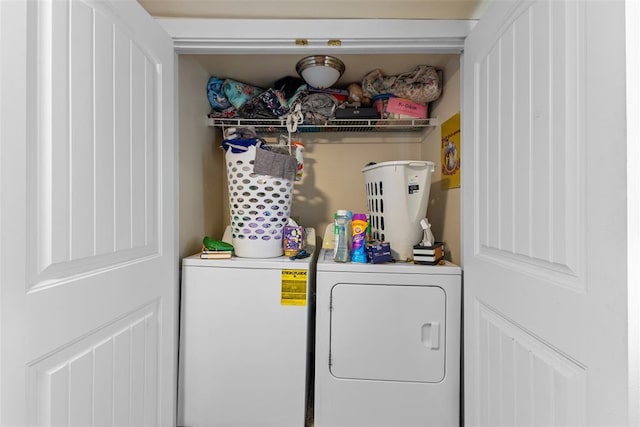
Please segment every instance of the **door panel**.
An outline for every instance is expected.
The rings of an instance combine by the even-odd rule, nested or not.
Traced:
[[[28,41],[23,45],[9,43],[8,32],[0,32],[3,54],[0,88],[11,93],[18,109],[8,114],[10,104],[3,99],[2,110],[3,133],[0,160],[2,207],[1,288],[0,375],[2,379],[0,425],[173,425],[175,421],[177,330],[177,258],[175,246],[175,148],[173,130],[174,55],[171,40],[135,1],[117,2],[72,0],[47,2],[2,2],[0,19],[11,22],[14,37]],[[7,63],[24,71],[9,82]],[[16,151],[13,144],[25,147]]]
[[[437,286],[413,286],[337,283],[331,290],[330,371],[336,378],[437,383],[443,380],[445,375],[446,297],[444,290]]]
[[[465,408],[467,425],[618,425],[626,421],[626,286],[624,258],[610,252],[624,240],[626,228],[622,213],[625,207],[624,176],[619,153],[625,151],[624,86],[603,87],[596,71],[603,65],[624,68],[623,32],[618,27],[625,14],[622,5],[603,2],[545,1],[496,2],[467,38],[463,58],[463,130],[466,158],[463,174],[463,205],[465,292]],[[596,344],[595,337],[606,337],[606,342]]]
[[[584,263],[584,194],[586,190],[585,165],[579,145],[583,137],[579,124],[584,122],[584,106],[577,94],[584,91],[585,68],[584,63],[584,22],[575,22],[584,12],[584,3],[536,2],[518,12],[512,23],[477,61],[476,72],[478,96],[477,103],[477,179],[475,184],[478,194],[477,210],[478,232],[476,254],[516,269],[526,269],[532,274],[567,286],[581,288]],[[572,25],[572,31],[567,30],[566,25]]]
[[[113,18],[83,2],[43,2],[34,6],[38,22],[48,23],[40,27],[32,26],[30,36],[39,40],[31,60],[37,65],[38,83],[33,101],[38,132],[35,147],[38,161],[31,162],[30,178],[34,223],[29,227],[35,231],[36,255],[31,287],[50,285],[60,278],[66,278],[71,274],[85,274],[96,269],[158,253],[157,240],[157,197],[160,178],[157,165],[160,140],[157,136],[160,109],[154,107],[154,102],[161,90],[155,59],[142,50],[125,27],[114,24]],[[58,29],[64,25],[69,25],[68,34]],[[66,43],[50,43],[62,37]],[[69,69],[68,78],[50,76],[64,75]],[[60,81],[60,86],[55,85],[53,80]]]
[[[495,425],[497,419],[506,426],[525,425],[558,426],[577,425],[584,425],[586,374],[585,368],[576,362],[520,326],[507,319],[487,306],[478,303],[474,309],[477,314],[475,331],[477,338],[478,364],[487,367],[475,376],[486,390],[477,396],[478,418],[479,422],[470,425]]]
[[[28,370],[32,382],[31,387],[38,392],[37,412],[37,425],[128,425],[131,416],[131,425],[157,425],[157,407],[155,403],[153,390],[157,389],[155,374],[158,368],[157,362],[158,346],[158,304],[151,304],[82,337],[78,341],[59,349],[32,363]],[[96,404],[94,411],[91,404],[95,399]]]

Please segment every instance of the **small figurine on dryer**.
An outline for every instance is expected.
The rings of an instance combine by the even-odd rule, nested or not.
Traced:
[[[439,264],[444,257],[444,244],[441,242],[436,242],[431,229],[431,225],[426,217],[419,222],[423,230],[423,238],[421,242],[413,247],[413,259],[415,264],[434,265]]]

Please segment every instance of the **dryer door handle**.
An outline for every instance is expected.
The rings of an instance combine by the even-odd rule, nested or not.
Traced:
[[[426,347],[431,349],[436,350],[440,348],[440,322],[430,322],[422,325],[421,330],[421,338],[422,342]]]

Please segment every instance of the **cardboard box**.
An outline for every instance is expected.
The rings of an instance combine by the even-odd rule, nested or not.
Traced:
[[[413,247],[413,257],[414,263],[418,264],[431,265],[435,265],[439,263],[444,257],[444,244],[441,242],[436,242],[431,246],[423,246],[418,244]]]
[[[298,226],[285,226],[283,230],[283,248],[285,256],[289,257],[297,255],[304,247],[305,237],[305,231],[304,227]]]
[[[393,261],[389,242],[369,241],[366,246],[367,250],[367,255],[370,262],[374,264],[388,262]]]

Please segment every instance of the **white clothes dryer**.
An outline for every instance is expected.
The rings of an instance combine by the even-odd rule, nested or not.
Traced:
[[[452,264],[430,266],[402,263],[373,264],[335,263],[332,258],[332,250],[322,249],[319,255],[316,280],[316,330],[314,427],[369,427],[458,426],[460,421],[461,268]]]

